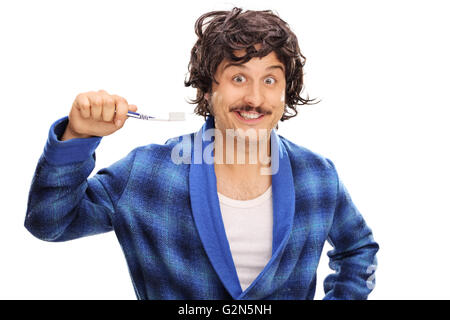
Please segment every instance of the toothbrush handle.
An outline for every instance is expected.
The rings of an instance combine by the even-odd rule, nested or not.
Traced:
[[[128,111],[127,115],[128,117],[132,117],[138,119],[148,120],[149,119],[154,118],[154,117],[138,113],[130,111]]]

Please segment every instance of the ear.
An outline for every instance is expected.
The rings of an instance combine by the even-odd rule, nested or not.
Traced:
[[[213,115],[211,104],[211,99],[210,101],[211,96],[210,93],[206,93],[205,92],[204,97],[208,103],[207,106],[208,111]]]

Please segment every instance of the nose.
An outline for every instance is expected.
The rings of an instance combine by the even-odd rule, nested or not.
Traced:
[[[255,82],[247,87],[245,94],[244,100],[247,105],[254,107],[258,107],[264,104],[264,95],[263,88],[260,87],[260,84]]]

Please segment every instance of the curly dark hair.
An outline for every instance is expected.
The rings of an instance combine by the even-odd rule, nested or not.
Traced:
[[[211,114],[208,101],[204,95],[212,91],[212,81],[218,84],[214,76],[219,64],[225,59],[244,64],[254,57],[263,57],[274,51],[277,57],[285,66],[286,89],[285,108],[281,121],[297,116],[296,105],[312,104],[315,99],[303,98],[300,95],[303,89],[303,69],[306,59],[301,53],[296,35],[292,32],[288,24],[270,10],[258,11],[247,10],[243,12],[243,9],[235,7],[230,11],[213,11],[202,15],[195,23],[195,31],[198,39],[191,51],[191,56],[188,68],[189,79],[184,81],[186,87],[192,86],[197,89],[197,98],[188,102],[197,105],[193,113],[206,117]],[[239,57],[235,56],[233,50],[246,50],[246,55]],[[257,51],[253,45],[261,43],[261,48]]]

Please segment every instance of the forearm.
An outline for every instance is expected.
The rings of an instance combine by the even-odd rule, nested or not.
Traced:
[[[327,276],[324,282],[325,300],[333,299],[348,300],[365,300],[374,288],[375,282],[374,273],[377,267],[377,263],[376,254],[379,249],[378,245],[374,240],[372,234],[368,233],[365,237],[361,238],[359,242],[354,245],[356,247],[342,251],[335,249],[327,253],[330,259],[329,267],[336,272]]]
[[[109,198],[98,179],[87,179],[95,166],[95,156],[94,151],[101,139],[95,138],[63,142],[59,140],[67,125],[67,119],[61,119],[54,123],[49,133],[49,137],[43,153],[38,162],[30,189],[25,222],[25,226],[32,234],[41,239],[49,241],[62,241],[95,233],[104,232],[108,230],[109,223],[107,218],[110,207],[102,198]]]
[[[72,165],[55,166],[48,163],[42,156],[38,162],[35,175],[30,188],[27,210],[25,221],[25,227],[37,238],[48,241],[64,241],[110,230],[110,223],[108,219],[108,207],[100,204],[98,193],[102,191],[98,181],[92,179],[88,182],[87,178],[94,168],[94,159],[89,159],[83,162]]]

